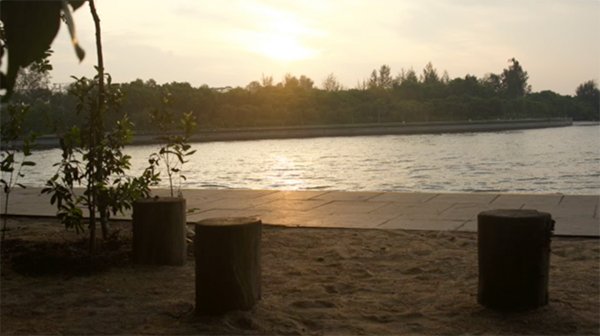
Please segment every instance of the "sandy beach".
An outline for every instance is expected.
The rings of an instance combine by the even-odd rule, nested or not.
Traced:
[[[194,262],[192,254],[184,267],[154,267],[132,265],[128,258],[130,222],[119,222],[113,226],[120,231],[119,244],[115,249],[120,260],[101,272],[84,276],[65,272],[46,275],[23,274],[15,260],[33,245],[42,242],[62,245],[83,238],[65,230],[54,219],[12,218],[2,252],[1,305],[1,335],[64,334],[104,334],[119,335],[142,334],[173,335],[219,334],[386,335],[417,334],[600,334],[600,245],[597,239],[553,237],[550,265],[549,305],[536,310],[509,314],[492,311],[477,304],[477,233],[422,231],[264,227],[262,241],[263,299],[249,312],[234,311],[220,317],[199,317],[194,314]]]

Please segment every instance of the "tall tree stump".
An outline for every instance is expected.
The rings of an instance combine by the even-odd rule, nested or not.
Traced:
[[[202,220],[195,225],[195,239],[194,246],[196,262],[195,272],[196,276],[196,314],[221,314],[231,310],[249,310],[261,298],[261,249],[260,245],[262,229],[262,221],[256,217],[227,217],[225,218],[214,218]]]
[[[531,309],[546,305],[548,301],[549,258],[551,237],[554,224],[550,214],[533,210],[492,210],[478,213],[478,255],[479,273],[478,302],[489,308],[508,311],[513,311]]]
[[[140,264],[165,265],[184,265],[187,257],[186,230],[186,200],[182,198],[170,197],[156,197],[137,200],[133,205],[133,235],[132,239],[133,261]]]

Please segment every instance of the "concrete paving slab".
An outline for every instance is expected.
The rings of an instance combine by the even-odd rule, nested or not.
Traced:
[[[552,217],[555,223],[554,235],[569,236],[579,236],[600,237],[600,221],[595,219],[587,218],[557,217],[552,214]],[[465,232],[477,232],[477,218],[467,221],[455,230]]]
[[[279,191],[273,190],[260,190],[238,189],[228,189],[224,190],[218,190],[219,196],[222,196],[222,198],[258,198],[263,197],[270,194],[274,194]]]
[[[256,216],[261,217],[266,214],[263,212],[259,212],[248,210],[227,210],[220,209],[216,210],[210,210],[197,213],[187,214],[186,219],[187,223],[193,223],[205,219],[209,218],[228,217],[241,217]]]
[[[445,219],[466,221],[471,220],[476,220],[479,213],[483,211],[491,210],[494,208],[489,206],[489,204],[458,203],[456,203],[439,214],[439,216]]]
[[[596,219],[591,218],[571,217],[556,217],[552,216],[555,221],[555,225],[554,234],[558,235],[587,236],[593,236],[597,237],[600,236],[600,221]]]
[[[314,215],[303,211],[299,211],[291,210],[288,211],[282,210],[277,211],[261,212],[260,216],[264,224],[280,225],[298,227],[307,226],[307,223],[314,219]]]
[[[255,209],[262,209],[271,211],[282,210],[300,210],[304,211],[313,209],[317,207],[322,206],[331,202],[326,200],[297,199],[277,199],[279,200],[272,201],[254,206]]]
[[[419,204],[411,203],[406,203],[390,202],[385,205],[370,212],[373,214],[390,215],[406,215],[418,217],[425,217],[429,218],[438,216],[440,214],[445,210],[452,206],[451,204],[441,203],[434,204],[424,203]]]
[[[496,194],[480,193],[472,193],[468,194],[462,193],[450,193],[448,194],[437,194],[437,196],[428,200],[427,203],[452,203],[485,204],[489,204],[500,196]]]
[[[407,204],[422,203],[427,201],[439,195],[435,193],[421,193],[399,192],[386,192],[371,198],[367,201],[380,202],[390,202]]]
[[[397,217],[386,222],[378,226],[377,228],[384,229],[393,229],[416,230],[448,231],[454,230],[464,224],[464,221],[444,220],[438,220],[418,219],[402,217]]]
[[[183,190],[187,201],[188,221],[196,221],[204,218],[230,216],[260,216],[265,223],[296,226],[340,227],[422,230],[440,230],[477,231],[477,213],[487,210],[506,208],[529,208],[549,212],[556,221],[555,234],[600,237],[600,222],[598,215],[599,195],[561,195],[487,194],[429,193],[406,193],[398,192],[390,193],[368,192],[241,190]],[[40,195],[40,187],[13,190],[9,210],[11,214],[43,216],[55,216],[56,208],[49,203],[50,197],[46,195]],[[122,216],[116,216],[126,219],[131,218],[131,213],[127,212]],[[167,190],[154,190],[156,194],[165,195]]]
[[[318,197],[322,195],[327,193],[327,191],[277,191],[277,192],[260,197],[267,197],[271,198],[275,200],[279,199],[290,200],[310,200]]]
[[[499,209],[504,208],[522,208],[535,209],[544,206],[549,207],[558,205],[561,200],[563,196],[559,194],[544,195],[524,194],[502,194],[489,204],[492,206]],[[518,204],[521,207],[517,207]]]
[[[384,223],[390,220],[390,218],[385,216],[378,216],[362,213],[355,214],[335,214],[324,216],[313,216],[313,218],[306,223],[306,226],[311,227],[352,228],[362,228],[364,229],[375,228]]]
[[[25,215],[31,214],[48,215],[56,215],[56,205],[50,205],[51,196],[46,194],[41,194],[41,188],[28,188],[24,189],[14,189],[9,196],[8,214]],[[5,195],[4,193],[0,192],[0,201],[4,204]],[[2,206],[0,210],[0,213],[4,213],[4,207]]]
[[[477,232],[478,230],[477,221],[476,217],[475,219],[470,219],[466,221],[459,226],[454,229],[455,231],[466,232]]]
[[[561,205],[564,205],[569,206],[575,204],[581,204],[583,203],[592,206],[597,206],[600,202],[600,196],[598,195],[564,195],[560,202]]]
[[[388,203],[378,202],[372,202],[350,201],[333,201],[325,204],[321,206],[314,208],[311,212],[318,214],[344,214],[348,213],[353,214],[362,213],[366,214],[371,212],[386,205]]]
[[[267,199],[257,198],[224,198],[210,202],[206,202],[199,205],[200,208],[207,209],[229,209],[233,210],[240,209],[249,209],[271,201]],[[193,203],[190,202],[186,205],[189,209]]]
[[[334,201],[365,201],[373,198],[384,193],[379,192],[351,192],[333,191],[328,192],[312,198],[313,199],[325,200]]]

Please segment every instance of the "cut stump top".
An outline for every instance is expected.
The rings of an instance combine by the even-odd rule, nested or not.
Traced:
[[[209,218],[196,222],[196,225],[205,226],[213,226],[218,227],[229,226],[233,226],[252,225],[261,224],[261,218],[254,216],[249,217],[227,217]]]
[[[138,203],[146,203],[144,204],[153,203],[159,203],[157,202],[166,203],[172,203],[185,202],[185,198],[177,197],[164,197],[154,196],[156,197],[142,198],[141,198],[135,201]]]
[[[536,210],[532,209],[494,209],[496,210],[491,210],[480,212],[479,216],[483,217],[487,217],[508,218],[506,219],[515,218],[536,218],[549,216],[549,214],[544,212],[540,212]]]

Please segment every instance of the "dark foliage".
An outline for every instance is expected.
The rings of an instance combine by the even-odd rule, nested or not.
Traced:
[[[31,276],[47,276],[51,275],[68,277],[79,276],[88,276],[106,271],[113,267],[121,267],[131,265],[131,241],[114,234],[97,247],[96,254],[87,254],[89,242],[85,239],[74,241],[30,241],[19,239],[6,239],[2,245],[2,264],[3,268],[7,267],[21,274]]]

